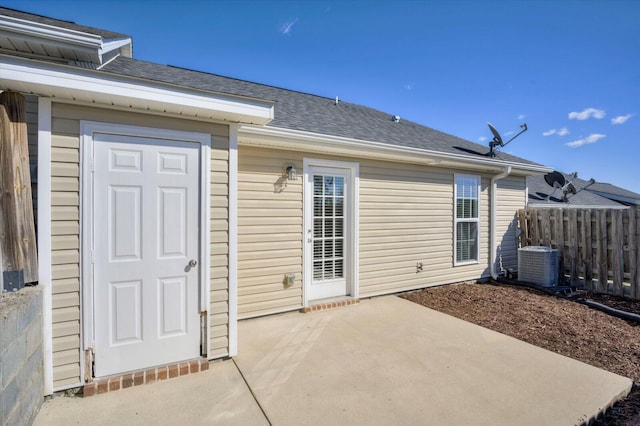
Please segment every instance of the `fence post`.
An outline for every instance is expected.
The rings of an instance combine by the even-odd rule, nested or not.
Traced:
[[[624,273],[623,268],[623,258],[624,254],[623,241],[624,236],[623,231],[623,216],[621,210],[613,210],[611,216],[611,251],[611,258],[613,273],[613,286],[612,290],[614,295],[623,296],[623,285],[622,285]]]
[[[607,225],[606,210],[596,210],[596,252],[598,272],[598,281],[596,290],[599,292],[606,293],[608,289],[607,251]]]
[[[564,226],[564,220],[563,218],[565,213],[564,209],[554,209],[554,214],[555,222],[553,231],[555,234],[556,249],[558,250],[559,268],[559,284],[562,284],[564,281],[565,269],[565,249]]]
[[[568,256],[569,260],[570,282],[571,286],[577,287],[579,282],[578,271],[578,249],[577,226],[577,213],[576,209],[569,209],[568,214],[568,222],[567,226],[568,234]]]
[[[630,253],[629,257],[630,261],[630,268],[631,298],[640,299],[640,207],[637,207],[629,212],[629,247]]]
[[[535,246],[539,245],[539,240],[538,213],[537,209],[532,209],[530,212],[531,216],[530,217],[530,237],[531,245]]]
[[[529,236],[529,230],[527,224],[527,210],[523,209],[518,209],[518,218],[519,226],[521,231],[520,236],[520,247],[524,247],[530,245],[528,244]]]
[[[582,251],[581,256],[583,264],[584,278],[585,288],[588,290],[593,290],[593,254],[591,229],[591,210],[587,209],[583,209],[581,212],[582,220],[581,235]]]
[[[0,94],[0,126],[1,130],[0,139],[0,213],[3,217],[2,223],[3,227],[0,231],[0,248],[3,252],[0,268],[2,273],[11,274],[13,280],[19,281],[20,285],[37,281],[37,254],[29,162],[28,141],[26,118],[26,103],[24,95],[16,92],[5,91]]]

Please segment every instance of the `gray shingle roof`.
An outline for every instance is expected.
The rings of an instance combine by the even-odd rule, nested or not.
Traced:
[[[39,23],[67,29],[101,36],[104,39],[117,39],[130,38],[130,36],[110,31],[79,25],[73,22],[55,19],[35,14],[20,11],[8,8],[0,7],[0,15],[8,16],[14,18],[26,20]]]
[[[222,76],[122,57],[118,58],[93,72],[129,76],[188,88],[238,96],[274,101],[274,119],[266,126],[276,128],[296,130],[373,142],[459,155],[470,158],[487,158],[488,147],[471,142],[404,119],[394,123],[392,114],[352,103],[341,101],[336,105],[333,99]],[[106,39],[126,38],[126,35],[80,25],[71,22],[0,7],[0,14],[68,29],[99,35]],[[496,159],[528,165],[538,164],[498,151]]]
[[[627,198],[636,200],[640,201],[640,194],[636,193],[614,185],[609,183],[602,183],[598,182],[590,187],[590,190],[598,192],[605,194],[609,194],[613,196]]]
[[[544,179],[544,175],[529,176],[526,180],[529,192],[529,204],[535,206],[542,207],[547,206],[551,207],[564,206],[591,206],[601,208],[620,208],[621,204],[591,192],[587,189],[583,189],[590,183],[579,178],[573,179],[568,175],[563,173],[567,182],[572,181],[578,192],[574,195],[569,194],[567,202],[562,201],[563,193],[561,189],[555,189],[548,185]]]
[[[274,120],[267,127],[290,129],[376,142],[474,157],[483,157],[489,151],[488,147],[465,140],[404,119],[394,123],[391,114],[360,105],[342,101],[336,105],[335,100],[314,95],[202,72],[120,57],[104,66],[100,72],[129,76],[191,88],[232,95],[263,99],[275,102]],[[537,164],[505,153],[498,153],[497,159],[530,165]]]

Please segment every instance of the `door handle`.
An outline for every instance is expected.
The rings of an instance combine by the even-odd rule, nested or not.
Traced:
[[[188,264],[188,265],[190,265],[188,266],[193,268],[193,267],[197,266],[197,262],[198,263],[195,259],[191,259]]]

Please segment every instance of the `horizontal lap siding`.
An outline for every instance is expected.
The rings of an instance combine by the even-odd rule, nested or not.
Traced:
[[[54,390],[81,384],[80,303],[80,195],[79,190],[80,168],[80,120],[94,121],[207,133],[212,133],[211,167],[211,286],[210,336],[211,358],[228,354],[228,218],[226,213],[228,206],[228,126],[161,117],[54,103],[52,113],[52,146],[51,150],[52,188],[51,200],[52,230],[52,313]]]
[[[210,275],[211,283],[210,287],[209,330],[210,358],[228,355],[228,328],[229,316],[228,293],[229,284],[228,277],[228,177],[229,151],[228,136],[212,136],[211,163],[211,177],[210,181],[211,189],[210,235],[211,267]]]
[[[51,152],[51,162],[52,174],[51,178],[52,280],[52,301],[53,365],[54,389],[81,383],[80,354],[80,277],[79,192],[79,121],[53,117],[52,123]]]
[[[454,171],[446,169],[424,166],[375,161],[360,161],[360,173],[359,284],[361,297],[369,296],[479,278],[486,271],[488,229],[487,225],[487,178],[482,179],[480,236],[481,240],[480,260],[478,264],[453,267],[454,244],[453,239],[453,191]],[[417,272],[418,262],[423,263],[423,271]]]
[[[308,157],[360,163],[359,196],[359,289],[363,297],[480,278],[488,275],[489,231],[489,190],[490,176],[482,176],[481,193],[480,260],[476,264],[453,267],[453,190],[454,170],[416,165],[309,154]],[[238,282],[239,316],[245,318],[302,308],[303,218],[302,168],[304,153],[247,147],[241,146],[239,152]],[[281,176],[286,163],[294,163],[299,173],[298,179],[284,186]],[[294,286],[286,287],[283,283],[284,274],[292,272],[298,277]],[[416,274],[417,262],[423,262],[424,270]],[[524,189],[519,196],[524,198]]]
[[[302,155],[297,153],[240,147],[239,151],[238,196],[238,309],[240,318],[245,318],[296,309],[302,307],[302,203]],[[283,169],[286,163],[293,163],[299,172],[298,179],[294,181],[285,181],[282,177]],[[296,273],[296,284],[288,288],[284,284],[284,276],[289,273]]]
[[[525,208],[526,200],[525,192],[526,184],[524,177],[510,177],[498,181],[497,201],[498,207],[496,218],[496,225],[498,250],[497,254],[502,257],[502,264],[503,268],[517,268],[518,230],[517,215],[517,210]]]

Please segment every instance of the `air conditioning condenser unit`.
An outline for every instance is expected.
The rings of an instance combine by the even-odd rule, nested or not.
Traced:
[[[558,251],[545,246],[530,246],[518,249],[518,280],[546,287],[558,286]]]

